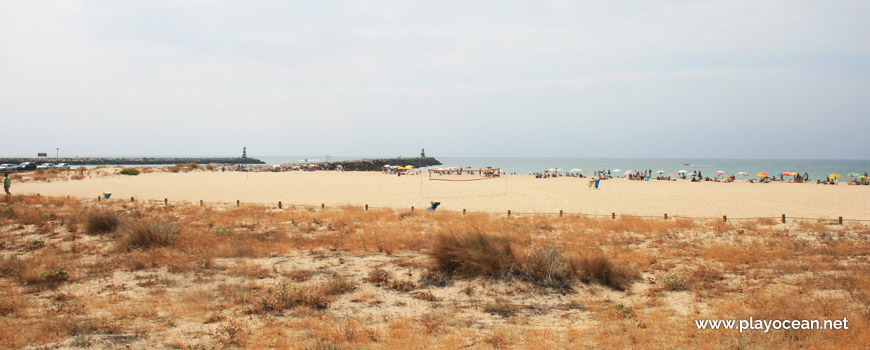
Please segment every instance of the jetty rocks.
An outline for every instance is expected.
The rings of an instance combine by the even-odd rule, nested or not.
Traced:
[[[258,159],[243,157],[215,158],[201,157],[178,157],[174,158],[170,157],[83,157],[67,158],[39,157],[37,158],[0,158],[0,164],[19,164],[23,162],[30,162],[38,164],[47,163],[66,163],[72,165],[129,165],[186,164],[190,163],[205,164],[266,164]]]
[[[297,166],[304,166],[317,165],[324,169],[331,170],[335,169],[340,165],[345,171],[383,171],[384,165],[401,166],[413,165],[416,168],[440,165],[443,163],[432,157],[423,157],[405,158],[401,158],[358,159],[356,160],[329,162],[317,162],[301,163],[285,164],[284,167]]]

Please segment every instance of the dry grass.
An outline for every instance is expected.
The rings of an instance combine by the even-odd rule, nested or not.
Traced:
[[[730,223],[621,217],[615,220],[581,217],[509,216],[392,210],[270,208],[255,206],[166,206],[118,201],[82,202],[75,199],[17,196],[0,206],[0,348],[45,347],[120,347],[113,339],[128,339],[132,348],[580,348],[848,348],[870,342],[870,228],[798,221],[784,225],[775,220],[737,221]],[[694,318],[738,319],[751,317],[758,319],[849,319],[850,331],[786,331],[756,332],[701,331],[693,328]]]
[[[89,234],[102,234],[114,232],[121,224],[121,219],[117,214],[110,212],[94,212],[87,215],[87,225],[86,232]]]

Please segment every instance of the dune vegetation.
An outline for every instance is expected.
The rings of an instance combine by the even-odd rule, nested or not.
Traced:
[[[853,348],[870,342],[870,227],[795,220],[784,225],[773,220],[692,221],[687,219],[597,218],[577,216],[501,215],[345,207],[283,207],[147,203],[118,200],[89,201],[41,196],[12,196],[0,204],[0,348],[87,346],[184,349],[265,348],[335,349],[450,348],[665,348],[682,347],[716,349],[818,348]],[[848,319],[849,330],[698,330],[695,319],[750,319]]]

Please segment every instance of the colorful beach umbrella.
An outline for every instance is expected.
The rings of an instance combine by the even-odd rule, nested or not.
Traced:
[[[557,169],[555,168],[551,168],[547,171],[552,172],[557,172]]]
[[[632,172],[633,174],[633,170],[628,170],[624,172],[625,177],[626,176],[631,174]]]
[[[397,166],[396,169],[399,170],[405,170],[405,167],[401,166]]]
[[[757,177],[767,177],[768,175],[768,173],[764,172],[759,172],[757,175]]]
[[[673,177],[677,175],[673,173],[672,173],[671,173],[667,176],[669,177]]]
[[[717,177],[724,174],[724,171],[720,170],[714,175]]]
[[[578,168],[575,168],[571,170],[572,173],[579,172],[583,172],[583,170]]]
[[[832,173],[828,175],[828,178],[835,179],[841,179],[842,177],[842,175],[838,173]]]

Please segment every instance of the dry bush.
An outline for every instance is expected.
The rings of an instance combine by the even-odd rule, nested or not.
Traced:
[[[614,265],[605,255],[596,255],[594,256],[580,259],[579,263],[581,280],[587,283],[594,282],[619,290],[626,290],[631,284],[635,280],[640,276],[638,271],[632,267]]]
[[[365,279],[365,280],[378,286],[385,285],[391,280],[393,279],[392,274],[388,271],[384,269],[380,268],[375,268],[370,271]]]
[[[117,214],[110,212],[104,211],[102,212],[93,212],[88,214],[86,232],[89,234],[102,234],[114,232],[121,224],[122,220]]]
[[[341,275],[336,275],[331,278],[319,286],[323,293],[330,296],[338,295],[346,293],[353,291],[356,287],[352,282],[345,277]]]
[[[435,267],[447,273],[468,276],[493,276],[506,277],[512,274],[517,260],[509,237],[496,236],[476,231],[471,233],[450,235],[446,234],[438,235],[429,254],[435,260]]]
[[[126,250],[141,249],[149,249],[154,247],[167,246],[173,243],[176,237],[181,231],[180,227],[168,221],[152,219],[145,219],[131,224],[126,230],[125,236],[121,239],[121,247]]]
[[[323,289],[319,288],[313,288],[309,286],[304,286],[294,285],[287,280],[283,280],[270,287],[260,299],[254,311],[261,313],[278,312],[298,306],[305,306],[318,309],[326,308],[333,299],[325,293]]]
[[[525,280],[529,281],[544,287],[549,287],[561,290],[571,290],[571,283],[575,280],[579,266],[578,261],[566,257],[558,250],[552,247],[537,249],[522,259],[521,277]]]
[[[502,297],[497,297],[494,302],[486,304],[484,307],[484,311],[490,313],[499,315],[503,317],[510,317],[514,315],[517,311],[518,307],[510,302],[511,301],[507,299]]]

